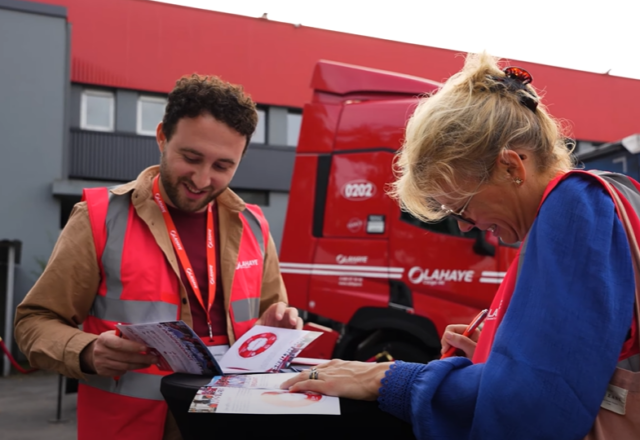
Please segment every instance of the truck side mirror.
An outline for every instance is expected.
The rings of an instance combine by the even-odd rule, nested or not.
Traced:
[[[478,231],[476,239],[473,246],[473,251],[477,254],[483,256],[489,256],[494,257],[496,253],[496,246],[488,242],[486,235],[489,232],[483,231]]]

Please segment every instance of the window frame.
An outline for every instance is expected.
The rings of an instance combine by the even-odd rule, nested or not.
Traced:
[[[256,106],[256,111],[258,118],[258,122],[254,131],[251,136],[250,141],[251,144],[262,145],[268,145],[268,112],[266,108],[260,106]],[[255,137],[259,124],[260,126],[260,113],[264,114],[262,120],[263,121],[262,128],[263,126],[264,136],[262,142],[257,142],[259,141],[254,140],[254,135]]]
[[[156,136],[156,131],[155,127],[152,131],[146,131],[142,129],[142,103],[145,102],[163,103],[166,109],[167,99],[156,96],[148,95],[139,95],[137,100],[136,119],[136,134],[144,136]]]
[[[80,125],[81,129],[86,130],[106,132],[114,132],[115,128],[115,93],[109,91],[92,89],[83,89],[81,96],[81,106]],[[88,124],[87,119],[87,97],[90,96],[110,98],[110,106],[109,110],[110,122],[110,127],[99,126]]]
[[[286,123],[287,127],[287,139],[286,146],[292,148],[296,149],[299,143],[300,135],[300,134],[302,126],[302,110],[300,109],[288,109],[287,114],[287,119]],[[289,124],[290,120],[289,121],[289,116],[299,116],[300,118],[300,129],[298,132],[298,139],[295,145],[291,145],[289,142],[289,138],[290,130]]]

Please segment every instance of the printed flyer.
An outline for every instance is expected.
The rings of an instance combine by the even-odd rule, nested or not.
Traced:
[[[230,348],[226,346],[208,347],[203,342],[187,324],[181,321],[127,325],[120,324],[116,326],[125,337],[150,347],[160,360],[159,367],[167,371],[204,375],[213,375],[267,372],[277,372],[287,367],[296,356],[310,343],[322,334],[318,332],[278,328],[265,326],[255,326],[235,342]]]
[[[161,370],[202,375],[221,374],[222,370],[215,359],[210,353],[208,348],[189,326],[182,321],[129,325],[116,325],[125,337],[150,347],[152,352],[159,358],[159,366]]]
[[[321,332],[316,332],[278,328],[257,325],[238,339],[222,358],[220,364],[224,373],[253,372],[277,372],[289,365],[294,358],[308,345],[319,336]]]
[[[275,373],[273,374],[256,374],[236,375],[216,376],[205,386],[212,387],[247,388],[256,389],[280,389],[280,385],[289,379],[297,375],[299,373]]]
[[[272,389],[239,388],[223,387],[211,387],[207,386],[201,388],[197,393],[190,407],[189,412],[202,413],[264,414],[307,414],[340,415],[339,398],[312,393],[293,393],[286,390]]]

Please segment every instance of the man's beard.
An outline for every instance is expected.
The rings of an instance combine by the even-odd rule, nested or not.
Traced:
[[[185,183],[189,184],[192,188],[197,188],[189,179],[183,178],[174,179],[169,171],[166,159],[164,154],[162,152],[160,166],[160,180],[171,205],[185,212],[198,212],[205,208],[210,202],[214,200],[223,192],[227,189],[227,186],[206,196],[201,201],[197,202],[185,200],[180,196],[180,191],[179,186]]]

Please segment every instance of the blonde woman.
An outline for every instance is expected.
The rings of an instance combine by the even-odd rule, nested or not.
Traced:
[[[546,439],[582,439],[592,427],[609,382],[619,360],[637,360],[637,326],[633,318],[635,283],[629,241],[602,179],[609,181],[629,204],[640,207],[638,184],[620,175],[598,175],[572,170],[573,162],[558,122],[549,115],[532,85],[529,73],[517,67],[501,68],[490,55],[469,55],[462,71],[450,78],[438,93],[420,103],[408,124],[404,144],[397,161],[398,176],[393,193],[406,210],[426,222],[454,216],[463,232],[475,228],[493,233],[507,243],[525,242],[497,294],[479,340],[477,333],[468,338],[461,336],[463,326],[450,326],[443,336],[443,352],[452,346],[462,349],[467,356],[447,358],[424,365],[400,362],[380,364],[332,361],[283,384],[295,391],[307,390],[358,399],[378,400],[382,409],[412,423],[417,438]]]

